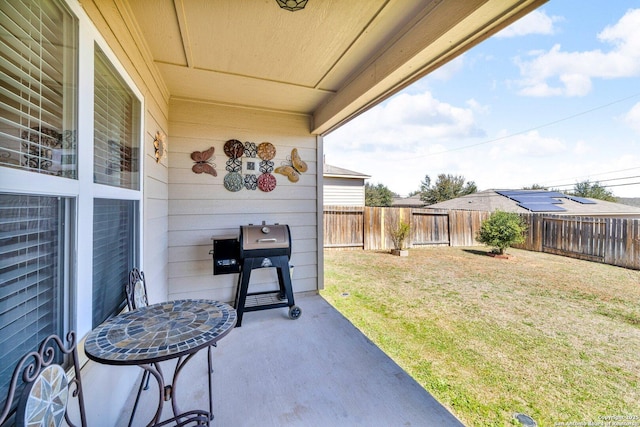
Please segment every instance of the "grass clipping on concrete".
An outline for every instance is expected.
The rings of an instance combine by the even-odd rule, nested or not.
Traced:
[[[409,258],[395,257],[383,252],[345,251],[325,251],[325,289],[321,294],[467,426],[521,425],[512,417],[517,413],[529,414],[540,426],[552,426],[558,423],[603,423],[612,419],[640,422],[640,272],[607,265],[548,254],[509,249],[510,259],[491,258],[483,248],[434,247],[411,250]]]

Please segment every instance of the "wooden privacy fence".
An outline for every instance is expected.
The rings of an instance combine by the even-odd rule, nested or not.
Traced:
[[[324,206],[324,248],[346,248],[370,250],[384,250],[394,248],[389,233],[402,220],[411,226],[410,236],[407,240],[407,248],[431,245],[466,246],[481,245],[475,239],[483,221],[489,217],[491,213],[476,211],[436,211],[428,209],[404,208]],[[521,214],[528,226],[525,243],[514,246],[523,249],[556,254],[640,270],[640,219],[628,218],[592,218],[556,216],[541,214]]]
[[[402,220],[410,225],[411,231],[406,243],[408,247],[431,245],[472,246],[478,244],[475,240],[475,236],[483,220],[488,218],[489,214],[485,212],[469,211],[436,211],[428,209],[408,208],[362,207],[324,206],[324,248],[349,248],[371,250],[393,249],[390,233]]]
[[[534,251],[545,252],[604,263],[633,269],[640,270],[640,219],[632,218],[594,218],[558,216],[552,216],[540,214],[520,214],[528,224],[528,232],[524,243],[515,247]]]

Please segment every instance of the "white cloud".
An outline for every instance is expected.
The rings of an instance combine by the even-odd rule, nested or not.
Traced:
[[[517,82],[521,87],[520,95],[544,97],[551,96],[583,96],[590,92],[593,78],[603,78],[607,79],[640,76],[640,38],[636,29],[640,27],[640,9],[628,11],[615,25],[607,27],[597,35],[599,40],[611,46],[610,51],[603,51],[599,49],[581,52],[564,52],[559,44],[554,45],[548,52],[535,51],[529,53],[529,59],[516,58],[515,62],[519,66],[522,79]]]
[[[484,136],[484,131],[478,128],[476,121],[476,114],[487,110],[488,106],[483,106],[473,100],[469,100],[466,107],[458,107],[434,98],[429,91],[414,94],[402,93],[379,105],[324,137],[324,151],[327,163],[371,175],[371,183],[382,183],[394,191],[404,194],[419,188],[420,182],[427,173],[435,177],[439,173],[465,174],[460,171],[474,162],[474,158],[465,153],[460,155],[442,154],[451,149],[454,144],[467,137]]]
[[[522,18],[496,34],[495,37],[500,38],[506,38],[522,36],[533,34],[551,35],[555,33],[554,23],[560,21],[562,18],[555,16],[550,17],[543,11],[537,11],[537,10],[528,14]]]
[[[593,148],[585,141],[584,140],[581,140],[577,141],[573,149],[573,154],[574,154],[578,156],[584,156],[589,154],[593,152]]]
[[[492,145],[490,152],[493,159],[521,158],[534,158],[553,157],[567,151],[566,145],[562,140],[555,138],[544,137],[540,135],[538,131],[531,131],[519,135],[515,135]],[[504,136],[505,132],[503,131],[498,137]]]
[[[390,150],[411,153],[456,138],[472,136],[483,136],[484,132],[476,126],[475,107],[461,108],[435,99],[429,91],[416,94],[402,93],[379,105],[327,136],[327,141],[340,141],[341,150],[365,152]]]
[[[479,102],[472,98],[465,102],[470,107],[472,111],[477,112],[482,114],[486,114],[490,113],[491,110],[489,105],[483,105],[479,103]]]
[[[640,103],[637,103],[624,115],[623,120],[629,127],[640,133]]]

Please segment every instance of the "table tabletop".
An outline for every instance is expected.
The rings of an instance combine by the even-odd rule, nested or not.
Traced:
[[[236,311],[226,303],[210,300],[193,300],[187,299],[164,302],[127,312],[107,320],[89,333],[85,341],[85,352],[90,359],[106,364],[119,365],[149,364],[194,353],[204,347],[212,345],[231,331],[236,324]]]

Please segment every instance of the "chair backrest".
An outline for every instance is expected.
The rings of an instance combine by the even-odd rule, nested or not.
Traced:
[[[69,418],[67,411],[67,406],[72,397],[77,397],[81,426],[86,427],[86,419],[84,405],[84,399],[80,374],[80,368],[76,345],[76,335],[74,331],[67,333],[67,342],[66,346],[58,335],[51,335],[42,342],[38,351],[32,351],[23,356],[15,368],[9,387],[8,395],[3,409],[0,415],[0,426],[12,416],[16,426],[62,426],[64,419],[69,426],[77,426]],[[66,359],[74,368],[73,377],[68,377],[62,365]],[[16,396],[22,388],[20,397]],[[20,379],[25,385],[19,385]]]
[[[128,309],[132,310],[149,305],[147,295],[146,283],[145,280],[144,273],[137,268],[133,268],[130,273],[129,277],[129,281],[125,286],[125,290],[127,301]]]

